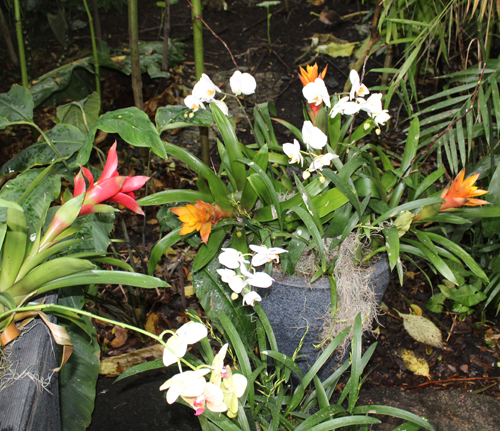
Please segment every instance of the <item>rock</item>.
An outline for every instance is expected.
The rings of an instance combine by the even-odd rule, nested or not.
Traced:
[[[360,397],[356,405],[385,405],[403,409],[427,418],[436,431],[498,431],[500,427],[500,400],[485,395],[468,392],[463,392],[458,390],[432,391],[428,390],[418,393],[389,388],[381,388],[379,389],[361,390]],[[378,416],[382,424],[372,426],[372,431],[392,431],[396,425],[403,423],[400,419],[387,416]]]

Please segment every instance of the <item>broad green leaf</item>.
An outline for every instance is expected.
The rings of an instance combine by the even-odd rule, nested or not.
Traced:
[[[158,132],[161,133],[166,130],[184,127],[198,126],[209,127],[214,123],[214,119],[210,110],[206,109],[199,109],[198,111],[194,112],[188,107],[181,105],[168,105],[170,106],[160,107],[157,111],[155,119]]]
[[[2,260],[0,276],[0,291],[6,291],[14,284],[22,264],[25,258],[25,254],[28,236],[27,231],[27,224],[25,214],[20,210],[16,208],[8,208],[6,222],[7,230],[5,236],[2,252]]]
[[[135,107],[130,107],[109,112],[101,115],[89,134],[87,135],[87,139],[79,154],[77,161],[81,164],[86,164],[89,159],[95,134],[98,129],[110,133],[118,133],[123,140],[127,143],[134,146],[151,148],[154,153],[166,160],[167,156],[164,144],[160,138],[159,134],[155,127],[145,112]]]
[[[418,427],[413,430],[416,431],[422,427],[429,430],[434,430],[433,426],[429,422],[423,418],[413,413],[397,408],[389,406],[379,405],[367,405],[365,406],[360,406],[355,408],[353,412],[355,414],[372,414],[387,415],[403,419],[409,421],[414,424],[418,424]]]
[[[193,285],[199,300],[208,317],[220,327],[219,313],[224,313],[231,321],[245,343],[251,343],[254,337],[255,325],[254,320],[251,318],[254,313],[252,307],[243,307],[241,299],[233,300],[231,298],[232,291],[226,284],[222,282],[219,275],[216,270],[221,268],[217,253],[208,264],[203,267],[200,271],[193,271],[192,276]]]
[[[100,347],[97,341],[95,329],[87,317],[82,317],[92,331],[90,344],[88,335],[86,334],[74,324],[69,325],[66,328],[73,344],[73,353],[69,359],[59,372],[59,376],[62,431],[83,431],[90,425],[96,393],[95,388],[98,376]]]
[[[480,290],[481,286],[480,282],[479,285],[475,284],[472,285],[468,284],[461,286],[456,289],[452,289],[452,293],[449,298],[459,303],[468,307],[472,307],[476,305],[488,297]]]
[[[17,154],[0,168],[0,176],[15,172],[24,171],[35,166],[45,165],[49,165],[59,158],[59,157],[47,144],[42,137],[38,142]],[[67,158],[71,156],[81,148],[86,137],[76,127],[69,125],[56,125],[54,128],[46,132],[47,137],[52,141],[62,157]]]
[[[58,124],[65,124],[75,126],[85,135],[90,131],[98,119],[100,108],[100,96],[95,92],[89,96],[82,100],[57,107],[57,117],[55,121]]]
[[[425,198],[427,199],[422,199],[411,202],[408,202],[397,207],[389,210],[384,213],[375,220],[371,225],[377,225],[382,222],[389,218],[394,217],[405,211],[408,211],[425,206],[426,205],[430,205],[440,203],[444,201],[440,198]]]
[[[152,361],[141,363],[130,368],[121,374],[115,379],[115,383],[120,380],[143,372],[157,369],[161,369],[165,367],[162,358],[159,358]]]
[[[29,90],[19,85],[13,85],[8,93],[0,94],[0,130],[11,124],[18,122],[33,122],[33,107],[34,109],[33,99]]]
[[[353,185],[349,184],[350,179],[344,180],[338,175],[331,170],[327,168],[323,170],[323,174],[330,180],[334,183],[337,188],[346,196],[348,197],[350,202],[353,206],[357,212],[361,218],[361,211],[359,199],[357,195],[357,192]]]

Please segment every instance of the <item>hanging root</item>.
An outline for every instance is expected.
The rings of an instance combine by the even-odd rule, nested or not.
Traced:
[[[362,244],[357,234],[351,233],[342,244],[338,251],[334,274],[337,285],[337,308],[334,321],[332,319],[331,312],[324,316],[324,323],[322,332],[319,337],[323,349],[327,347],[328,343],[346,328],[353,325],[356,316],[361,312],[363,333],[371,330],[373,319],[377,318],[377,305],[376,296],[369,279],[369,272],[362,266],[357,256]],[[352,330],[335,351],[338,359],[343,358],[352,338]]]

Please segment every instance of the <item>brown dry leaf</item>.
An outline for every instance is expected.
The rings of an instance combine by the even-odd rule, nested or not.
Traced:
[[[431,378],[430,375],[429,366],[427,362],[422,358],[418,358],[413,351],[409,350],[403,349],[401,356],[402,359],[406,368],[411,371],[415,374],[427,377],[430,381]]]
[[[117,348],[123,346],[127,340],[128,336],[128,331],[125,329],[119,326],[115,326],[113,329],[113,334],[114,332],[115,338],[111,341],[110,345],[114,348]]]
[[[151,313],[148,318],[146,322],[145,327],[146,331],[147,331],[153,334],[157,335],[161,334],[162,330],[159,326],[159,315],[156,313]]]
[[[330,10],[326,5],[325,7],[322,11],[319,16],[319,20],[325,24],[330,25],[335,25],[339,23],[340,21],[340,17],[334,10]]]
[[[419,342],[430,345],[437,348],[442,348],[443,344],[441,331],[437,328],[435,324],[425,317],[413,315],[402,314],[398,312],[400,317],[403,319],[404,328],[412,338]]]
[[[311,5],[316,6],[320,6],[324,4],[325,0],[312,0],[311,3]]]
[[[149,358],[155,359],[161,357],[163,353],[163,347],[161,343],[118,356],[107,358],[101,361],[99,373],[103,375],[118,376],[133,366],[139,364]]]

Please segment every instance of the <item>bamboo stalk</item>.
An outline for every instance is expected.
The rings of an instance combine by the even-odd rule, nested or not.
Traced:
[[[142,82],[140,66],[139,49],[138,24],[138,15],[137,0],[128,0],[129,35],[130,52],[131,58],[132,80],[132,86],[134,97],[134,103],[137,108],[143,110],[144,108],[142,93]]]
[[[202,8],[200,0],[192,0],[192,15],[193,31],[194,49],[195,71],[196,79],[199,80],[204,71],[203,35],[202,33],[203,29],[202,22]],[[200,127],[200,134],[201,156],[202,161],[208,166],[210,162],[209,153],[208,127]]]
[[[88,6],[87,0],[83,0],[84,6],[88,17],[91,36],[92,46],[94,61],[94,66],[96,78],[96,91],[99,96],[100,101],[101,99],[100,76],[100,66],[99,62],[97,46],[93,23],[93,18]]]
[[[0,7],[0,28],[6,44],[9,54],[12,63],[16,66],[18,66],[18,60],[12,42],[9,31],[2,9]]]
[[[163,50],[162,67],[162,71],[168,72],[169,67],[168,52],[169,54],[168,46],[169,42],[170,26],[170,0],[166,0],[165,3],[164,26],[164,33]]]
[[[15,23],[19,55],[19,62],[21,70],[22,81],[22,85],[28,89],[28,77],[27,73],[26,60],[24,48],[24,43],[23,39],[21,18],[20,5],[19,0],[14,0],[14,5]]]

